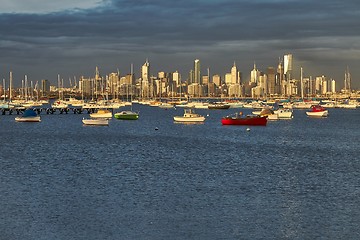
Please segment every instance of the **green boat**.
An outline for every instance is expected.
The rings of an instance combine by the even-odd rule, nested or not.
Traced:
[[[127,120],[137,120],[139,117],[139,113],[131,111],[120,111],[122,112],[115,113],[114,116],[116,119]]]

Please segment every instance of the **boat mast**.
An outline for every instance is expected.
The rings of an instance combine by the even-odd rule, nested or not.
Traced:
[[[3,86],[4,100],[4,104],[6,101],[6,90],[5,83],[5,79],[3,79]]]
[[[303,69],[301,66],[301,70],[300,74],[301,76],[300,75],[301,87],[301,98],[304,99],[303,83]]]
[[[12,81],[13,83],[12,71],[10,71],[10,77],[9,92],[9,102],[13,101],[12,100],[12,83],[13,85]]]

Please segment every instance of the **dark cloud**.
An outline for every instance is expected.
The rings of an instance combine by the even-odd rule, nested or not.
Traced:
[[[193,60],[198,57],[204,67],[210,67],[212,73],[222,74],[229,71],[234,61],[246,76],[256,60],[259,69],[265,70],[269,66],[276,66],[279,57],[286,53],[293,53],[296,67],[303,66],[308,74],[322,74],[336,79],[341,86],[344,69],[349,65],[358,88],[360,72],[355,72],[360,61],[359,42],[360,38],[357,25],[360,20],[360,3],[356,1],[276,1],[267,0],[257,1],[180,1],[114,0],[105,1],[96,8],[85,10],[67,11],[44,14],[0,14],[0,44],[1,74],[6,78],[11,68],[20,78],[24,74],[30,74],[35,78],[56,78],[58,73],[68,76],[92,75],[96,65],[104,72],[114,71],[118,68],[127,73],[132,62],[137,70],[145,60],[149,57],[153,73],[157,71],[172,71],[179,70],[185,79],[192,66]]]

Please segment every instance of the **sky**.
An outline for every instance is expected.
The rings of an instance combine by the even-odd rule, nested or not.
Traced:
[[[57,75],[64,79],[64,85],[69,78],[94,77],[96,65],[102,75],[119,71],[121,75],[129,74],[131,64],[134,64],[134,74],[139,77],[141,66],[148,59],[150,63],[150,74],[155,75],[160,71],[170,72],[179,71],[183,80],[187,79],[189,71],[193,69],[194,59],[200,59],[202,74],[207,75],[207,67],[211,75],[218,74],[222,76],[229,71],[235,62],[245,81],[249,79],[254,62],[259,70],[266,72],[267,67],[277,67],[280,58],[289,53],[293,54],[293,76],[300,79],[300,70],[302,66],[304,77],[325,76],[336,81],[338,90],[343,87],[345,69],[349,67],[353,89],[360,89],[360,2],[356,0],[217,0],[182,0],[177,1],[161,0],[67,0],[58,1],[38,0],[2,0],[0,11],[0,77],[9,81],[9,71],[13,72],[14,84],[20,86],[25,74],[30,81],[48,79],[53,85],[57,85]]]

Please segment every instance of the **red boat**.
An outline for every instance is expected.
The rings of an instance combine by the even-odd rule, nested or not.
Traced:
[[[233,115],[224,117],[221,119],[222,125],[243,125],[262,126],[266,126],[267,122],[267,118],[266,116],[262,116],[252,115],[242,116],[242,114],[235,114]]]

